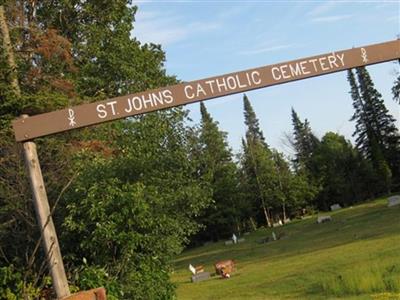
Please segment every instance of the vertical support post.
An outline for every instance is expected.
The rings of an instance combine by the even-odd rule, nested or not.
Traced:
[[[51,214],[42,174],[36,149],[36,143],[29,141],[23,143],[25,161],[29,175],[30,183],[33,195],[33,202],[42,235],[42,241],[50,271],[54,288],[58,298],[61,299],[70,295],[69,288],[60,249],[54,225]]]

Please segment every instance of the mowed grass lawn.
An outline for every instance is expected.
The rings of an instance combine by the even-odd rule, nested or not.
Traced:
[[[316,224],[316,216],[303,220],[294,221],[282,227],[271,229],[262,229],[245,236],[245,242],[235,245],[225,246],[223,241],[183,252],[174,262],[175,268],[171,279],[176,283],[178,300],[195,299],[199,300],[206,299],[400,299],[400,206],[387,208],[387,199],[382,198],[356,206],[329,213],[333,217],[331,222]],[[213,264],[218,260],[234,259],[236,263],[236,270],[230,279],[221,279],[216,275],[205,281],[191,283],[188,265],[204,265],[205,271],[214,272]],[[284,239],[264,244],[257,243],[261,239],[271,235],[273,230],[277,234],[284,232]]]

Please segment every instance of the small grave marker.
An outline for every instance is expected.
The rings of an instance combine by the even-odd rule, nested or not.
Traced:
[[[395,205],[400,205],[400,196],[398,195],[394,196],[392,196],[388,198],[388,207],[397,206]]]
[[[237,244],[238,240],[236,235],[234,233],[232,236],[232,240],[234,244]]]
[[[201,272],[197,274],[191,276],[191,280],[193,283],[203,281],[208,279],[209,277],[210,279],[210,272]]]
[[[189,269],[194,276],[196,274],[196,270],[190,263],[189,265]]]
[[[339,205],[341,204],[334,204],[330,206],[331,211],[335,211],[340,209],[343,208]]]
[[[319,216],[317,220],[318,225],[319,224],[331,221],[332,220],[331,216]]]

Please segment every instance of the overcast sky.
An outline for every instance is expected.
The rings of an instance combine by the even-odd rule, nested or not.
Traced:
[[[166,68],[168,73],[184,81],[190,81],[320,54],[378,43],[396,39],[400,32],[400,1],[217,1],[137,1],[138,11],[132,34],[142,42],[160,43],[167,56]],[[293,106],[302,119],[307,118],[317,136],[321,137],[328,131],[340,133],[353,140],[354,123],[348,122],[353,112],[346,72],[332,74],[252,91],[247,94],[255,110],[268,143],[273,147],[288,154],[289,150],[283,141],[285,132],[292,132],[290,111]],[[237,94],[204,102],[213,118],[218,121],[221,129],[227,132],[230,145],[236,153],[240,150],[241,140],[244,134],[242,94]],[[367,67],[377,88],[383,96],[386,105],[399,124],[400,114],[400,106],[392,100],[391,89],[400,65],[390,62]],[[190,117],[198,123],[199,117],[199,103],[186,106],[190,111]]]

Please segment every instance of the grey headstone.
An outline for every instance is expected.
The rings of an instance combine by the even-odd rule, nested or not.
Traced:
[[[245,238],[239,238],[237,241],[237,243],[240,243],[245,241]]]
[[[318,216],[317,222],[318,224],[331,221],[332,220],[331,216]]]
[[[388,207],[397,206],[395,205],[400,205],[400,196],[398,195],[394,196],[392,196],[388,198]]]
[[[204,280],[208,280],[206,279],[210,278],[210,272],[202,272],[191,276],[191,281],[194,282],[199,282]]]
[[[330,206],[331,210],[331,211],[335,211],[341,209],[342,207],[338,204],[334,204]]]
[[[227,242],[226,240],[224,244],[227,245],[232,245],[233,243],[233,241],[231,240],[227,240]]]

